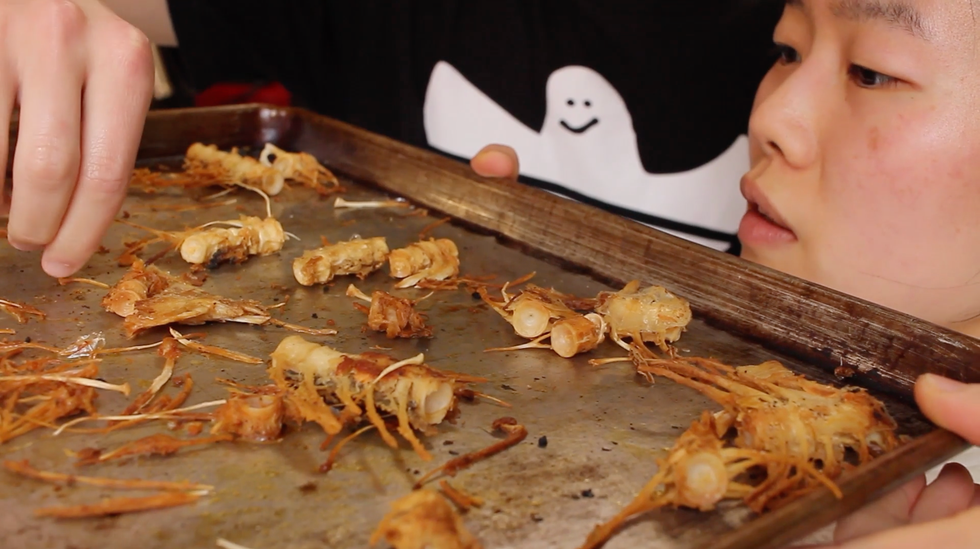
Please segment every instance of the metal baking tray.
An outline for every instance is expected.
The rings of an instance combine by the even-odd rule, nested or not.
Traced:
[[[327,287],[300,288],[291,275],[291,260],[320,241],[383,235],[394,249],[414,241],[422,228],[446,216],[453,218],[430,233],[458,242],[463,274],[496,275],[501,283],[535,270],[537,283],[587,297],[633,280],[663,285],[690,301],[696,317],[678,345],[687,354],[715,357],[732,365],[775,359],[817,380],[839,384],[833,370],[843,367],[855,372],[846,382],[867,387],[886,404],[911,442],[842,478],[843,500],[821,490],[761,517],[734,503],[706,513],[666,508],[631,521],[606,547],[697,548],[782,547],[858,508],[873,497],[967,448],[965,441],[926,422],[915,408],[911,388],[917,374],[932,372],[980,382],[980,344],[976,340],[688,242],[606,212],[517,183],[479,178],[464,164],[302,110],[252,105],[231,107],[150,112],[139,153],[143,165],[178,161],[189,144],[198,141],[256,152],[266,142],[312,153],[342,178],[350,200],[401,197],[426,210],[333,210],[333,200],[294,186],[274,199],[273,212],[301,241],[290,241],[280,254],[213,270],[203,288],[231,297],[245,296],[270,304],[289,298],[279,317],[290,322],[323,329],[332,320],[339,335],[307,337],[351,353],[381,345],[403,359],[423,351],[431,366],[488,377],[479,389],[513,405],[509,410],[489,402],[463,403],[461,421],[424,440],[435,460],[423,463],[404,442],[394,451],[370,433],[344,449],[339,464],[327,475],[316,473],[323,433],[312,424],[274,444],[223,444],[187,449],[169,457],[152,457],[83,469],[86,475],[192,481],[216,485],[215,493],[190,506],[90,520],[35,519],[31,511],[40,506],[94,501],[111,493],[91,486],[56,487],[0,471],[0,545],[9,549],[214,547],[219,537],[255,549],[362,548],[393,500],[408,493],[418,474],[456,455],[488,445],[492,420],[510,414],[531,432],[522,444],[458,474],[452,484],[487,501],[463,515],[467,525],[487,548],[571,548],[581,546],[590,530],[629,502],[656,470],[655,462],[700,412],[717,406],[696,392],[665,380],[647,385],[624,363],[592,367],[587,358],[622,355],[612,343],[569,361],[545,350],[485,354],[484,349],[523,343],[502,319],[465,291],[441,291],[419,304],[436,329],[432,340],[393,340],[361,330],[365,319],[343,292],[350,281],[364,291],[393,288],[384,270],[362,281],[342,279]],[[60,285],[40,271],[38,253],[22,253],[0,245],[0,297],[32,303],[50,316],[23,325],[0,315],[0,327],[17,329],[16,337],[63,346],[85,333],[103,331],[109,346],[125,345],[120,319],[100,309],[104,289],[82,285]],[[97,436],[40,430],[0,446],[0,459],[29,459],[36,468],[66,472],[75,470],[64,450],[115,446],[166,429],[159,423]],[[236,205],[181,213],[167,208],[189,199],[166,193],[151,195],[133,192],[123,207],[133,221],[165,230],[265,211],[259,196],[238,193]],[[191,372],[197,384],[187,405],[223,397],[226,390],[212,381],[216,375],[245,383],[265,383],[265,368],[185,352],[174,375]],[[239,325],[213,325],[185,330],[208,332],[208,343],[266,358],[288,331]],[[149,351],[105,358],[102,378],[142,390],[158,374],[162,360]],[[124,240],[140,232],[115,224],[103,243],[112,253],[96,256],[80,275],[113,284],[125,271],[114,262]],[[97,403],[103,414],[122,411],[128,399],[104,392]],[[188,269],[175,254],[158,264],[176,274]],[[134,343],[158,341],[164,332],[156,329]]]

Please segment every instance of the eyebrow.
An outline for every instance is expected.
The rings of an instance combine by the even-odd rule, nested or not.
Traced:
[[[914,7],[903,0],[836,0],[831,7],[832,12],[835,16],[849,20],[862,22],[869,21],[881,21],[891,26],[901,29],[918,38],[928,40],[928,35],[923,17]],[[808,11],[807,0],[786,0],[786,5],[796,7]]]

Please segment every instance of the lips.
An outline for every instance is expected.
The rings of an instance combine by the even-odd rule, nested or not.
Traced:
[[[743,245],[768,246],[796,242],[796,235],[774,206],[767,199],[753,179],[743,176],[740,186],[741,191],[748,203],[748,208],[740,224],[738,235]]]

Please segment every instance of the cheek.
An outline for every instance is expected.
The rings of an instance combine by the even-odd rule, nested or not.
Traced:
[[[886,119],[871,121],[856,119],[833,139],[825,157],[823,199],[828,206],[832,224],[861,237],[851,245],[867,249],[867,260],[876,262],[883,253],[900,263],[920,262],[928,256],[944,262],[942,254],[980,241],[980,183],[980,139],[963,130],[948,117],[941,117],[927,107],[920,112],[893,115]]]

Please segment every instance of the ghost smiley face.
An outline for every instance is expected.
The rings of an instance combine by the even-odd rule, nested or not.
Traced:
[[[600,122],[594,114],[592,110],[592,99],[578,99],[571,97],[565,101],[565,111],[562,115],[559,121],[560,125],[569,131],[578,134],[582,134]]]

